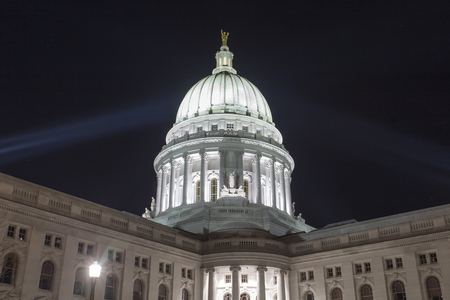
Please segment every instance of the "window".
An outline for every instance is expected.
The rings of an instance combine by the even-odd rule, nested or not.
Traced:
[[[108,250],[108,260],[112,260],[111,261],[113,260],[113,256],[114,252],[113,250]]]
[[[338,277],[342,276],[342,274],[341,267],[336,267],[336,277]]]
[[[398,268],[402,268],[403,266],[402,258],[396,258],[396,267]]]
[[[217,199],[217,180],[216,178],[212,178],[211,181],[211,202],[215,202]]]
[[[372,287],[369,285],[368,284],[364,284],[361,288],[360,293],[361,291],[361,300],[373,300],[373,298]]]
[[[312,292],[307,292],[305,298],[305,300],[314,300],[314,296]]]
[[[421,254],[420,256],[419,254],[419,261],[421,265],[423,264],[427,264],[427,258],[425,254]]]
[[[308,274],[309,280],[314,280],[314,272],[313,271],[309,271]]]
[[[396,280],[398,281],[393,282],[392,286],[393,296],[394,300],[406,300],[406,296],[405,289],[403,282]]]
[[[46,246],[50,246],[51,244],[51,235],[45,235],[44,245]]]
[[[165,273],[167,274],[171,274],[171,265],[170,264],[166,264],[165,267]]]
[[[197,203],[198,202],[200,201],[200,180],[197,180],[195,184],[196,186],[196,193],[195,197]]]
[[[393,261],[392,259],[386,259],[386,269],[392,269],[394,268]]]
[[[158,289],[158,300],[167,300],[167,290],[165,286],[161,284]]]
[[[15,226],[11,226],[11,224],[8,228],[7,235],[9,237],[14,238],[15,236],[15,231],[16,227]]]
[[[26,229],[21,229],[23,228],[19,229],[19,237],[18,235],[19,240],[25,240],[26,236]]]
[[[228,294],[225,294],[223,300],[232,300],[232,295],[230,293],[226,293]]]
[[[60,249],[61,249],[61,242],[62,242],[61,238],[57,237],[55,237],[54,247]]]
[[[52,283],[54,272],[54,264],[50,261],[45,261],[42,265],[41,273],[40,278],[39,284],[39,288],[43,290],[51,290],[52,288]]]
[[[217,131],[218,129],[218,125],[212,125],[211,131],[212,130],[213,131]]]
[[[248,126],[243,126],[242,129],[244,132],[248,132]]]
[[[189,279],[193,279],[193,277],[192,274],[193,276],[192,270],[187,270],[187,278]]]
[[[435,253],[430,253],[430,263],[436,263],[438,262],[437,258],[437,254]]]
[[[231,130],[230,131],[234,130],[234,124],[227,124],[227,130]]]
[[[258,134],[261,134],[261,130],[256,130],[257,135]]]
[[[428,299],[433,300],[441,300],[442,298],[442,293],[440,285],[439,279],[434,276],[431,276],[427,278],[426,283],[426,287],[428,298]]]
[[[135,257],[135,261],[134,265],[137,267],[139,267],[140,258],[139,257]]]
[[[241,274],[241,283],[248,283],[248,275],[247,274],[243,274],[242,276]]]
[[[182,300],[187,300],[189,299],[189,295],[187,290],[185,289],[183,289],[182,292]]]
[[[327,268],[327,276],[328,278],[333,277],[333,269],[331,268]]]
[[[300,281],[306,281],[306,272],[300,272]]]
[[[184,268],[183,267],[181,271],[181,275],[184,279],[186,276],[186,269]]]
[[[246,293],[242,293],[244,294],[241,294],[240,299],[241,300],[250,300],[250,296]]]
[[[92,256],[94,253],[94,246],[92,245],[87,245],[86,254]]]
[[[231,283],[231,275],[225,275],[225,283]]]
[[[362,265],[360,264],[355,264],[355,273],[357,274],[361,274],[362,272]]]
[[[164,263],[159,263],[159,271],[160,273],[164,273]]]
[[[78,268],[76,272],[75,279],[73,294],[78,295],[85,296],[85,292],[87,277],[88,273],[86,268],[80,267],[82,268]]]
[[[371,264],[369,263],[364,263],[365,268],[365,272],[371,272]]]
[[[78,244],[78,248],[77,252],[81,254],[83,254],[84,250],[84,243],[80,243]]]
[[[198,127],[197,128],[197,132],[202,132],[203,130],[202,126]]]
[[[115,295],[116,279],[114,275],[110,274],[109,274],[106,279],[105,290],[104,299],[111,300],[115,300]]]
[[[277,281],[278,277],[276,275],[275,277],[274,275],[273,280],[274,285],[277,285]]]
[[[141,267],[145,269],[149,268],[148,267],[148,260],[147,258],[143,258],[141,263]]]
[[[120,252],[116,252],[115,261],[121,263],[122,261],[122,253]]]
[[[17,270],[18,262],[18,258],[15,254],[11,253],[9,253],[4,257],[3,261],[3,265],[0,276],[0,283],[15,285],[15,278]]]
[[[334,288],[332,291],[331,295],[331,299],[334,300],[341,300],[343,299],[342,294],[342,292],[340,288]]]
[[[249,181],[246,179],[244,179],[244,186],[245,198],[249,199]]]
[[[143,291],[142,282],[138,279],[134,281],[133,290],[133,300],[142,300],[142,293]]]

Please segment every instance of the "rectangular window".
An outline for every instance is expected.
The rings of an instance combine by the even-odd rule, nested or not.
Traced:
[[[355,273],[357,274],[361,274],[362,272],[362,265],[360,264],[355,264]]]
[[[165,269],[165,273],[167,274],[171,274],[171,265],[170,264],[166,264]]]
[[[19,237],[18,235],[19,240],[25,240],[26,238],[26,229],[19,229]]]
[[[368,263],[363,264],[365,265],[365,272],[371,272],[371,265],[372,264]]]
[[[313,271],[309,271],[308,274],[309,280],[314,280],[314,272]]]
[[[333,277],[333,269],[331,268],[327,268],[327,276],[328,278]]]
[[[241,283],[248,283],[248,275],[246,274],[242,274],[241,277]]]
[[[274,285],[277,285],[277,278],[279,277],[275,276],[274,275],[273,280]]]
[[[181,276],[184,278],[186,278],[186,269],[184,268],[182,268],[181,272]]]
[[[120,252],[116,252],[115,261],[121,263],[122,261],[122,253]]]
[[[135,259],[135,263],[133,264],[137,267],[139,267],[139,264],[140,258],[136,256]]]
[[[51,244],[51,235],[47,235],[45,236],[44,245],[46,246],[50,246]]]
[[[436,263],[438,262],[437,258],[437,254],[435,253],[430,253],[430,263]]]
[[[225,283],[231,283],[231,275],[226,275],[225,278]]]
[[[421,254],[420,256],[419,254],[419,261],[421,265],[423,264],[427,264],[427,259],[425,254]]]
[[[227,124],[227,130],[231,130],[229,131],[234,130],[234,124]]]
[[[306,272],[300,272],[300,281],[306,281]]]
[[[164,273],[164,263],[159,263],[159,272]]]
[[[113,259],[114,251],[112,250],[108,250],[108,260],[112,261]]]
[[[391,259],[386,259],[386,268],[388,269],[392,269],[394,268],[393,264],[393,260]]]
[[[92,245],[87,245],[86,253],[87,255],[91,255],[92,256],[94,252],[94,246]]]
[[[243,126],[242,129],[244,132],[248,132],[248,126]]]
[[[193,279],[192,272],[192,270],[187,270],[187,278],[189,279]]]
[[[58,237],[55,237],[54,247],[60,249],[61,249],[62,239]]]
[[[202,126],[198,127],[197,128],[197,132],[202,132],[203,130]]]
[[[257,135],[258,134],[261,134],[261,130],[256,130]]]
[[[7,236],[13,238],[14,238],[15,234],[15,231],[16,227],[14,226],[9,226],[8,229]]]
[[[336,277],[338,277],[342,275],[341,268],[342,267],[336,267],[335,271],[336,269]]]
[[[80,243],[78,244],[78,248],[77,252],[83,254],[84,248],[84,243]]]
[[[218,125],[212,125],[212,126],[211,130],[214,131],[218,131]]]
[[[402,268],[403,266],[402,258],[396,258],[396,267],[398,268]]]
[[[148,264],[148,260],[147,258],[143,258],[141,263],[141,267],[145,269],[147,269]]]

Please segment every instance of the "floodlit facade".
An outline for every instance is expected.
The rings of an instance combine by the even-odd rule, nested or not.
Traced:
[[[295,195],[291,195],[290,187],[294,161],[283,145],[282,135],[275,126],[268,103],[260,91],[248,80],[238,75],[233,66],[233,55],[226,44],[228,34],[222,34],[223,44],[216,56],[216,66],[211,75],[201,80],[190,89],[181,103],[172,129],[168,132],[165,145],[153,163],[157,176],[157,195],[142,217],[119,211],[2,174],[0,180],[0,299],[90,299],[92,293],[96,299],[171,300],[315,300],[352,299],[356,300],[445,299],[450,298],[450,205],[441,206],[362,222],[347,221],[316,229],[294,214]],[[103,268],[94,286],[88,275],[88,269],[96,260]]]

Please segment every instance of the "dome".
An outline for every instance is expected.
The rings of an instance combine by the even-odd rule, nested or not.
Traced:
[[[273,124],[271,111],[266,100],[258,88],[245,78],[238,75],[236,71],[232,66],[232,62],[233,54],[229,51],[227,46],[222,46],[216,55],[217,67],[213,70],[213,74],[198,81],[186,94],[178,110],[176,118],[176,124],[188,119],[203,115],[211,114],[232,113],[254,117]]]

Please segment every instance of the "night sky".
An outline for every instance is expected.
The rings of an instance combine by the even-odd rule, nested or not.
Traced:
[[[220,29],[230,32],[228,44],[234,55],[234,68],[259,88],[270,105],[275,123],[283,135],[285,146],[295,160],[296,166],[292,175],[292,198],[307,223],[315,227],[350,219],[365,220],[450,203],[450,10],[447,1],[390,1],[398,3],[369,5],[365,1],[347,6],[343,1],[316,1],[306,5],[304,1],[262,1],[226,1],[144,1],[140,2],[126,1],[3,1],[0,5],[0,172],[117,209],[140,215],[156,193],[156,177],[152,162],[165,143],[165,135],[174,123],[177,110],[186,92],[199,80],[209,75],[215,66],[215,54],[221,46]]]

